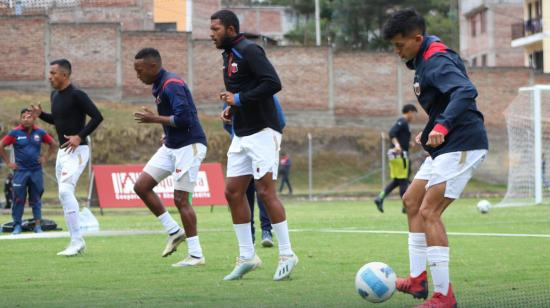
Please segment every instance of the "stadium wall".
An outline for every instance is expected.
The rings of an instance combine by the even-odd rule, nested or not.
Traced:
[[[142,47],[154,46],[160,50],[167,68],[180,74],[190,85],[199,108],[206,113],[217,113],[220,107],[216,95],[224,88],[221,73],[222,65],[220,53],[210,40],[191,40],[190,34],[185,32],[125,31],[119,23],[65,23],[53,22],[42,16],[30,16],[0,17],[0,48],[5,51],[5,61],[0,61],[0,88],[26,88],[43,90],[48,88],[47,76],[48,62],[57,58],[66,57],[73,63],[73,79],[77,85],[89,91],[95,97],[139,103],[151,101],[149,87],[142,84],[136,79],[133,67],[133,56]],[[283,91],[279,94],[285,110],[294,123],[329,126],[336,125],[366,125],[384,130],[391,124],[386,120],[395,118],[403,104],[416,102],[411,85],[414,73],[406,68],[395,56],[389,53],[345,52],[334,53],[329,47],[284,47],[266,46],[266,52],[279,74],[283,84]],[[550,83],[550,75],[536,74],[525,68],[471,68],[469,72],[479,91],[478,103],[486,118],[487,126],[498,133],[505,128],[503,111],[516,94],[519,87],[535,83]]]

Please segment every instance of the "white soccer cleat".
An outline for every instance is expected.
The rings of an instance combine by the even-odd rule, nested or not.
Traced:
[[[169,237],[165,248],[162,254],[162,257],[166,257],[176,251],[178,246],[186,239],[186,235],[183,229],[180,228],[177,232],[172,235],[169,235]]]
[[[299,259],[295,254],[291,256],[280,256],[278,266],[273,278],[275,281],[279,281],[289,277],[294,268],[298,263]]]
[[[254,254],[254,257],[250,259],[245,259],[241,257],[237,257],[235,267],[232,272],[228,275],[223,278],[227,281],[241,279],[245,274],[258,268],[262,266],[262,262],[258,256]]]
[[[197,258],[191,256],[187,256],[185,259],[172,265],[174,267],[188,267],[204,265],[205,263],[205,257]]]
[[[84,239],[77,241],[71,241],[71,242],[67,248],[56,254],[59,256],[67,256],[65,257],[75,256],[85,251],[86,245]]]

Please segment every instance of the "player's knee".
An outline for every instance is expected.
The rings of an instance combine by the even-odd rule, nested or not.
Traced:
[[[60,184],[59,185],[59,191],[58,193],[59,199],[62,203],[72,198],[74,198],[74,186],[71,185],[66,183],[62,183]]]
[[[403,204],[407,210],[407,211],[411,210],[411,211],[418,207],[417,204],[416,198],[410,193],[409,192],[405,192],[403,195],[402,200]]]
[[[226,186],[224,193],[227,200],[230,202],[239,198],[240,192],[239,194],[239,190],[235,189],[234,187]]]
[[[183,208],[191,206],[191,205],[189,202],[189,195],[187,194],[179,193],[175,193],[174,198],[175,205],[179,208]]]
[[[140,196],[144,194],[147,190],[147,189],[146,185],[142,182],[141,181],[137,181],[134,185],[134,187],[133,188],[135,193]]]
[[[429,207],[420,207],[419,211],[422,218],[426,221],[433,220],[438,218],[437,213],[435,210]]]

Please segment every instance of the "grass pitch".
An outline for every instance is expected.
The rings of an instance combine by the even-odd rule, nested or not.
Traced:
[[[186,252],[186,243],[182,244],[177,252],[167,258],[160,257],[166,238],[163,233],[117,237],[86,237],[88,249],[83,256],[69,258],[55,256],[67,243],[68,239],[44,239],[0,240],[0,307],[148,307],[152,306],[209,307],[357,307],[370,305],[356,294],[354,286],[355,273],[364,264],[371,261],[380,261],[390,264],[399,276],[408,274],[406,220],[397,201],[386,201],[386,214],[378,213],[371,201],[308,202],[288,201],[286,206],[293,248],[300,258],[300,263],[289,281],[273,282],[272,277],[277,263],[277,248],[262,248],[257,245],[257,253],[265,264],[262,268],[247,275],[240,281],[225,282],[221,279],[232,270],[238,248],[227,208],[217,206],[211,214],[209,207],[196,207],[200,236],[207,264],[199,268],[171,268],[171,264],[183,258]],[[466,234],[450,236],[451,250],[451,278],[460,307],[550,307],[550,222],[550,206],[494,209],[487,215],[480,215],[475,208],[476,200],[460,200],[450,207],[445,216],[447,231]],[[160,223],[144,209],[128,210],[107,210],[104,217],[97,214],[102,230],[161,230]],[[389,300],[377,307],[410,307],[422,303],[409,296],[397,293]],[[45,208],[45,218],[54,219],[64,227],[60,208]],[[486,235],[473,233],[520,234],[538,234],[543,236],[527,237]],[[0,217],[2,223],[10,220],[8,214]],[[404,231],[397,233],[371,231]]]

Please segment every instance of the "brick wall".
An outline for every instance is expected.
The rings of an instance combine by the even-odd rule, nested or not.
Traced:
[[[185,80],[186,80],[188,62],[187,57],[187,33],[179,32],[152,32],[139,31],[137,32],[123,32],[122,37],[122,69],[123,91],[123,97],[138,97],[151,98],[151,86],[144,85],[141,81],[136,78],[136,74],[133,66],[135,54],[141,49],[147,47],[152,47],[158,49],[161,55],[163,62],[163,66],[168,70],[176,73]]]
[[[210,16],[217,11],[221,9],[221,0],[202,0],[198,1],[193,1],[192,31],[194,39],[210,39]]]
[[[246,32],[260,34],[260,33],[267,36],[278,37],[283,37],[284,33],[283,34],[284,7],[230,7],[228,9],[233,11],[238,17],[240,22],[240,32]]]
[[[117,38],[119,34],[119,25],[102,23],[100,24],[80,24],[51,24],[50,45],[49,59],[53,60],[61,58],[66,58],[71,62],[73,70],[72,79],[75,83],[82,87],[91,88],[111,88],[116,87],[116,81],[117,71],[116,67],[117,49]]]
[[[0,79],[7,81],[31,81],[44,80],[44,62],[45,52],[44,35],[47,25],[47,19],[44,17],[36,17],[32,17],[8,18],[0,17],[0,49],[2,52],[2,61],[0,61]]]

